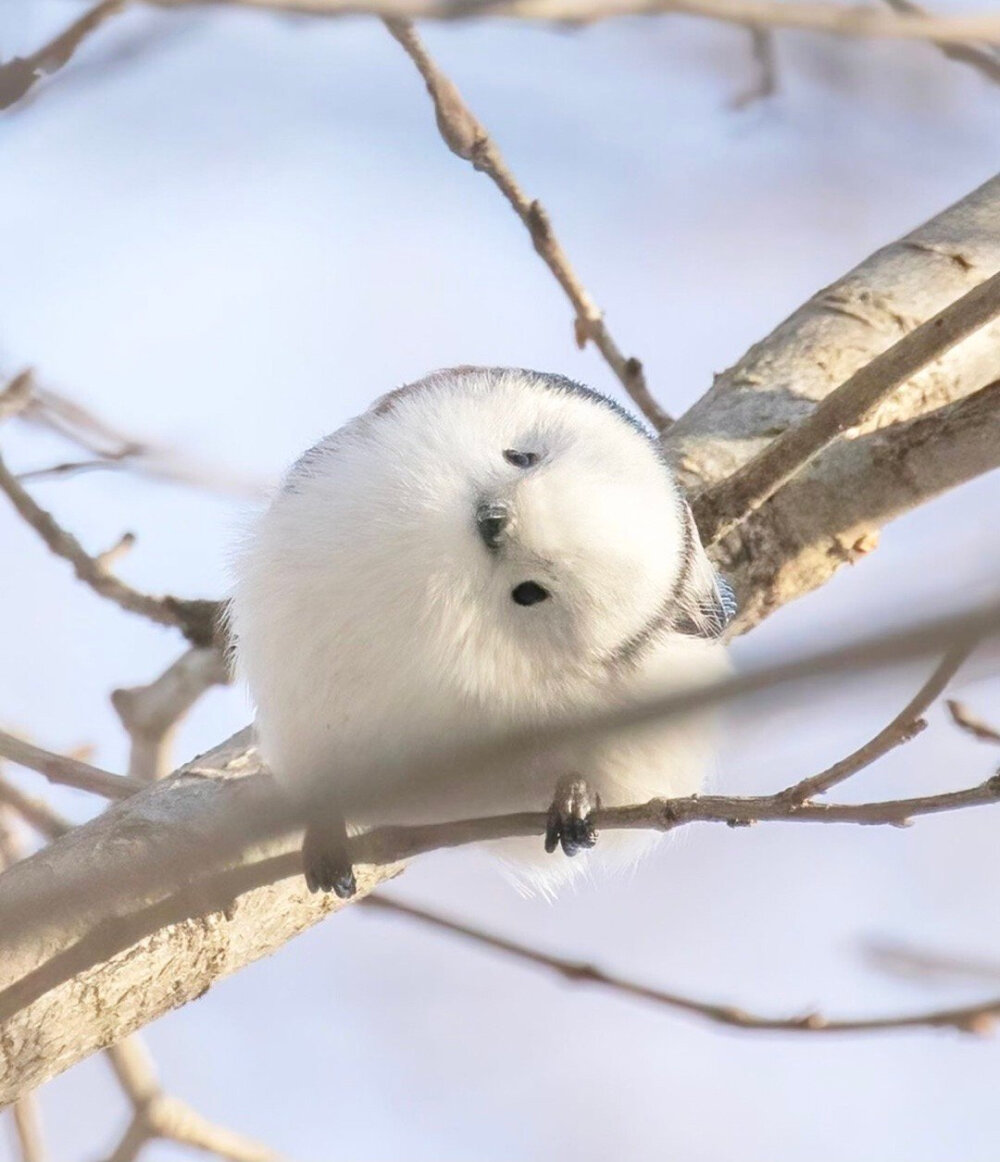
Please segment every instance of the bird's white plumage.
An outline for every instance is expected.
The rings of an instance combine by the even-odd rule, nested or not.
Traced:
[[[350,824],[436,821],[478,814],[547,808],[560,775],[579,774],[610,805],[696,791],[710,762],[711,730],[705,719],[649,728],[574,752],[572,746],[520,769],[471,776],[466,772],[417,784],[406,776],[407,757],[502,729],[711,680],[726,669],[720,643],[678,630],[716,597],[713,575],[687,523],[686,507],[654,442],[613,406],[558,378],[514,370],[463,368],[440,372],[389,396],[305,454],[255,525],[238,555],[231,611],[238,665],[257,706],[256,727],[262,756],[279,778],[298,790],[327,787],[342,802]],[[609,833],[593,852],[574,858],[544,854],[540,840],[506,841],[500,848],[532,883],[547,889],[597,858],[630,859],[649,839]],[[484,502],[501,502],[511,516],[501,544],[491,550],[477,531],[476,511]],[[529,579],[546,589],[549,599],[527,607],[512,601],[512,588]],[[538,460],[526,470],[504,459],[508,449],[533,453]]]

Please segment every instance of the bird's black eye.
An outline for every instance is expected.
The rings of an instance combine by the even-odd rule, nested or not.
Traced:
[[[511,596],[514,602],[522,606],[530,606],[543,601],[549,597],[548,591],[534,581],[526,581],[517,585],[512,591]]]
[[[517,467],[524,469],[532,467],[538,460],[538,454],[533,452],[527,452],[507,449],[502,452],[504,457],[507,462]]]

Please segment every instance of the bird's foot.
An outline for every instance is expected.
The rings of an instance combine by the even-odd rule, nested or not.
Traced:
[[[551,854],[559,845],[567,856],[573,856],[582,850],[592,848],[597,840],[597,832],[592,820],[592,814],[600,805],[600,797],[592,792],[584,779],[574,776],[560,780],[552,803],[549,809],[545,838],[545,850]]]
[[[307,826],[303,838],[302,854],[303,870],[309,892],[333,891],[339,899],[349,899],[356,893],[357,887],[353,868],[348,855],[347,834],[343,819],[338,816],[310,822]]]

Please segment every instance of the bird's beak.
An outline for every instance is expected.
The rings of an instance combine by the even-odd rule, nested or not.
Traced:
[[[504,533],[510,524],[512,515],[509,506],[499,501],[489,501],[479,505],[476,511],[476,519],[477,531],[487,548],[494,551],[499,548]]]

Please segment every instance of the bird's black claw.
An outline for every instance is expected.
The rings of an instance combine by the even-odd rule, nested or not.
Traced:
[[[572,857],[581,851],[595,846],[598,835],[592,819],[592,813],[600,804],[599,797],[591,794],[585,782],[579,778],[560,782],[548,813],[545,837],[545,851],[552,854],[560,845],[565,855]]]
[[[357,892],[357,886],[354,872],[347,853],[346,832],[341,822],[319,826],[310,825],[306,829],[303,841],[302,853],[303,869],[309,892],[333,891],[339,899],[349,899]]]

